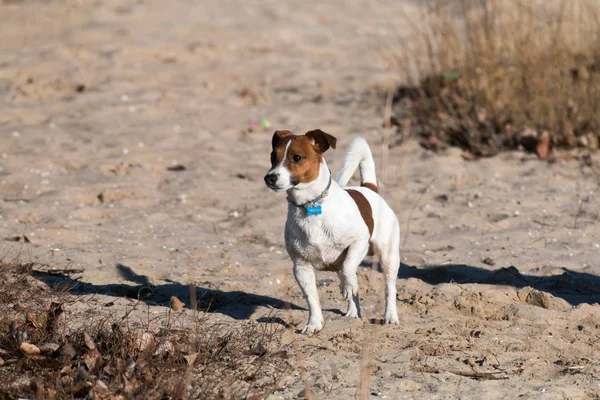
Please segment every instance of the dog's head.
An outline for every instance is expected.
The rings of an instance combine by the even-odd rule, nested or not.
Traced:
[[[305,135],[295,135],[288,131],[276,131],[272,139],[271,168],[264,178],[266,185],[271,189],[275,191],[284,191],[292,188],[302,183],[308,183],[313,181],[318,177],[323,153],[331,147],[335,149],[336,145],[336,138],[318,129],[307,132]]]

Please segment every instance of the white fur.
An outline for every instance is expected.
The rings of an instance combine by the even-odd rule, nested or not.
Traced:
[[[365,139],[361,137],[357,137],[350,143],[341,169],[336,176],[336,180],[341,187],[345,187],[358,167],[360,174],[360,181],[361,185],[365,183],[372,183],[376,185],[377,183],[375,171],[375,165],[371,151]]]
[[[342,169],[338,175],[338,181],[332,181],[328,194],[321,203],[322,214],[307,216],[306,209],[290,204],[285,228],[285,241],[287,250],[294,264],[294,275],[307,301],[309,309],[309,320],[302,332],[316,332],[322,329],[324,322],[320,305],[315,276],[315,270],[331,269],[334,264],[340,277],[340,286],[343,296],[348,302],[347,317],[359,317],[357,269],[372,244],[374,252],[381,257],[386,285],[386,302],[384,314],[384,323],[399,324],[396,306],[396,281],[400,260],[400,230],[398,221],[393,211],[381,196],[366,187],[351,187],[362,193],[371,205],[374,221],[374,229],[371,239],[367,227],[354,200],[341,186],[346,184],[358,166],[361,171],[361,182],[376,183],[374,163],[368,144],[363,138],[357,138],[350,145]],[[318,178],[311,182],[288,188],[288,197],[296,204],[303,204],[312,200],[321,194],[328,184],[330,174],[325,160],[321,163]],[[284,179],[280,170],[280,179]],[[287,182],[281,181],[283,187]]]
[[[275,174],[278,178],[274,188],[272,189],[277,192],[278,192],[290,189],[292,187],[291,180],[291,175],[289,170],[285,167],[284,162],[287,157],[287,153],[291,143],[289,140],[285,148],[283,157],[281,162],[275,167],[269,170],[268,174]]]

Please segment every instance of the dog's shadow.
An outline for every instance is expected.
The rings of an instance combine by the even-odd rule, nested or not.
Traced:
[[[190,307],[190,294],[194,292],[197,302],[197,309],[213,313],[220,313],[237,320],[247,319],[261,306],[281,310],[291,309],[307,311],[306,308],[273,297],[239,291],[226,291],[187,285],[172,281],[159,285],[152,285],[148,277],[136,273],[130,268],[121,264],[116,264],[117,275],[134,284],[123,283],[99,285],[74,279],[67,274],[54,271],[30,271],[33,277],[53,287],[66,288],[70,294],[81,295],[100,294],[141,300],[151,305],[169,306],[171,297],[175,296]],[[437,285],[442,283],[504,285],[520,288],[529,286],[564,299],[572,305],[600,303],[600,277],[591,274],[572,271],[563,267],[563,274],[550,276],[535,276],[522,274],[513,266],[492,270],[461,264],[427,266],[420,268],[401,263],[398,276],[401,280],[415,278],[432,285]],[[263,317],[256,321],[283,323],[270,317]],[[343,311],[336,309],[323,310],[341,315]],[[371,267],[369,263],[362,263],[362,267]]]
[[[47,284],[51,287],[63,289],[74,295],[84,295],[99,294],[140,300],[151,305],[169,306],[171,297],[175,296],[191,309],[190,297],[195,291],[196,303],[196,308],[211,313],[220,313],[237,320],[248,319],[256,310],[260,306],[270,307],[277,310],[305,310],[305,308],[269,296],[247,293],[243,291],[226,291],[187,285],[167,280],[165,285],[152,285],[148,277],[138,274],[129,267],[121,264],[116,264],[116,271],[119,276],[133,284],[122,283],[99,285],[74,279],[67,274],[56,271],[45,271],[31,270],[31,276]]]
[[[600,277],[587,273],[578,272],[563,268],[563,273],[559,275],[544,276],[523,275],[516,267],[512,266],[491,270],[476,267],[463,264],[439,265],[427,266],[419,268],[401,263],[398,277],[402,279],[415,278],[432,285],[437,285],[443,283],[452,283],[465,284],[469,283],[493,285],[504,285],[522,288],[529,286],[538,290],[547,292],[556,297],[562,298],[572,305],[600,303]]]

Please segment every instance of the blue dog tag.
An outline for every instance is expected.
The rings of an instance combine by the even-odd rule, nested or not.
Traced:
[[[319,205],[315,207],[311,206],[307,206],[306,208],[308,217],[309,216],[314,215],[318,215],[322,214],[322,209],[320,205]]]

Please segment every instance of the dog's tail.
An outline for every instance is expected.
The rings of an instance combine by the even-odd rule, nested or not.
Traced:
[[[341,187],[345,187],[356,170],[358,166],[360,173],[360,184],[376,192],[378,191],[374,160],[369,146],[365,139],[361,137],[356,137],[349,145],[341,170],[337,173],[336,181]]]

